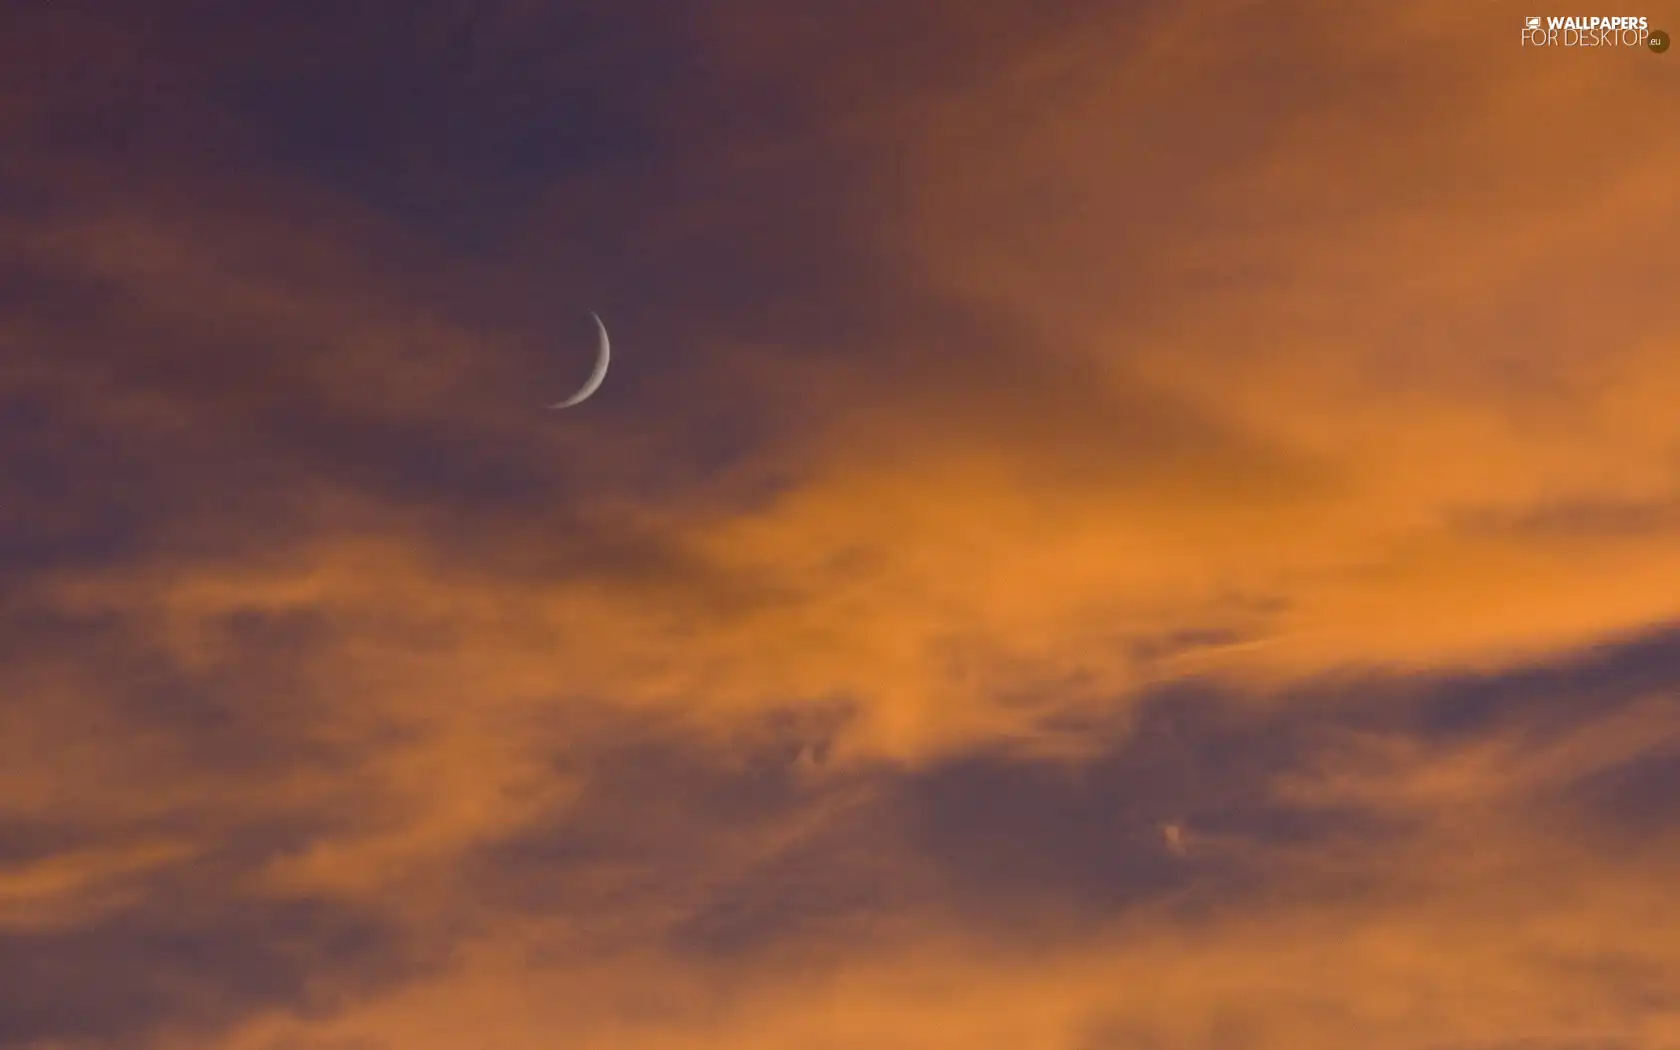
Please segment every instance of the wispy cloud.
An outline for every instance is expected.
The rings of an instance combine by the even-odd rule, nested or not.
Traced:
[[[767,1047],[1667,1047],[1680,1044],[1680,943],[1658,917],[1680,866],[1671,807],[1677,772],[1676,327],[1655,305],[1674,280],[1673,144],[1647,132],[1664,65],[1647,53],[1521,53],[1512,18],[1453,5],[1065,5],[1054,11],[750,5],[700,15],[629,5],[432,4],[324,20],[158,6],[154,16],[37,11],[0,45],[0,123],[20,148],[0,187],[0,579],[0,1048],[288,1048]],[[621,346],[606,388],[574,414],[544,413],[596,308]]]

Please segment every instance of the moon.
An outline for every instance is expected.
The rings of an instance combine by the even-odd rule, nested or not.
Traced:
[[[599,334],[599,339],[597,356],[592,372],[582,386],[569,399],[547,406],[551,409],[558,410],[575,406],[590,397],[601,385],[607,373],[610,361],[610,343],[607,331],[599,316],[592,311],[590,315],[595,321]]]

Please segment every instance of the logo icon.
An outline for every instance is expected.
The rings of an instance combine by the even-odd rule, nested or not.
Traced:
[[[1652,30],[1647,39],[1647,46],[1654,53],[1660,54],[1666,51],[1670,44],[1670,36],[1666,31],[1658,30]]]
[[[1541,17],[1537,16],[1531,16],[1526,19],[1526,28],[1530,30],[1535,30],[1539,28],[1541,24]]]

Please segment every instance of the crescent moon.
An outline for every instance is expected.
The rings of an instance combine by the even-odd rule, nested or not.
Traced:
[[[591,316],[595,321],[599,334],[599,340],[597,356],[592,372],[579,390],[566,400],[547,406],[555,410],[569,408],[582,402],[591,396],[601,385],[606,375],[610,361],[610,343],[607,331],[599,316],[591,311]]]

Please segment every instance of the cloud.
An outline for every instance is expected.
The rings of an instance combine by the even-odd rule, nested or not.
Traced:
[[[1422,2],[1382,11],[1233,4],[815,10],[756,3],[706,17],[634,7],[438,4],[317,21],[161,8],[151,17],[44,12],[0,46],[1,124],[30,147],[1,183],[0,347],[0,932],[0,1046],[291,1048],[842,1046],[1470,1047],[1674,1044],[1680,944],[1657,922],[1673,880],[1678,587],[1674,327],[1651,305],[1672,280],[1671,142],[1645,133],[1658,69],[1647,54],[1521,54],[1505,16]],[[586,356],[592,307],[614,328],[615,374],[578,414],[546,415],[572,338]]]
[[[260,1008],[318,1008],[315,988],[348,973],[346,988],[392,975],[405,964],[391,932],[367,917],[311,902],[268,903],[232,901],[218,894],[194,901],[189,891],[153,895],[144,908],[133,907],[64,929],[1,932],[8,1005],[0,1022],[0,1046],[144,1044],[160,1032],[191,1031],[211,1035]]]
[[[647,1046],[783,1045],[790,1039],[921,1047],[960,1037],[986,1047],[1024,1039],[1045,1045],[1334,1046],[1360,1036],[1379,1046],[1489,1045],[1538,1040],[1664,1045],[1675,943],[1647,920],[1678,860],[1671,830],[1645,824],[1639,837],[1605,838],[1614,809],[1575,792],[1583,773],[1658,762],[1676,740],[1672,709],[1650,703],[1651,661],[1671,658],[1675,640],[1667,635],[1571,662],[1476,680],[1371,680],[1362,702],[1339,690],[1287,711],[1260,712],[1241,698],[1162,696],[1143,730],[1116,735],[1097,761],[1070,769],[1062,759],[974,758],[940,771],[879,770],[813,788],[791,775],[798,737],[772,733],[699,762],[692,744],[589,749],[600,762],[578,807],[485,856],[472,881],[487,930],[450,976],[348,1012],[318,1031],[443,1046],[472,1030],[517,1047],[527,1027],[564,1029],[585,1046],[619,1040]],[[1160,814],[1177,812],[1205,834],[1206,850],[1171,859],[1151,834]],[[1484,716],[1474,723],[1443,724],[1431,711],[1474,703]],[[1594,708],[1564,702],[1582,675],[1599,682]],[[251,1029],[270,1039],[287,1025],[267,1020]]]

